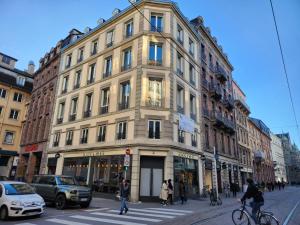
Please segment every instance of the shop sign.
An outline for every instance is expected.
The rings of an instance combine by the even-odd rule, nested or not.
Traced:
[[[188,117],[182,114],[179,114],[179,129],[185,131],[185,132],[194,133],[195,127],[194,121]]]
[[[104,154],[104,152],[102,151],[97,151],[93,152],[85,152],[83,153],[83,157],[88,157],[91,156],[89,157],[96,156],[103,156]]]
[[[124,165],[125,167],[129,167],[130,165],[130,155],[126,154],[124,157]]]
[[[26,146],[25,148],[25,152],[33,152],[38,150],[38,145],[37,144],[33,144],[33,145]]]
[[[178,152],[177,155],[179,157],[192,159],[195,157],[191,154],[180,152]]]

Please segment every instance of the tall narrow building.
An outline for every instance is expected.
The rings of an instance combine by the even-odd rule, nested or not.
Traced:
[[[27,71],[22,71],[16,68],[15,66],[17,59],[2,53],[0,53],[0,176],[6,176],[4,177],[14,178],[16,173],[16,169],[18,161],[18,157],[20,149],[20,144],[22,127],[26,119],[27,115],[26,115],[28,103],[29,103],[32,89],[33,81],[34,64],[30,61]]]

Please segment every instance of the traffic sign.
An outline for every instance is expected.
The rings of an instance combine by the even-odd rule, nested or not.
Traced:
[[[124,157],[124,165],[125,167],[129,167],[130,165],[130,155],[127,155],[127,153]]]

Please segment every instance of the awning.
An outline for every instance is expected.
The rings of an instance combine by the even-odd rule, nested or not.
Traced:
[[[19,155],[17,151],[4,150],[0,150],[0,157],[1,155],[10,156],[18,156]]]

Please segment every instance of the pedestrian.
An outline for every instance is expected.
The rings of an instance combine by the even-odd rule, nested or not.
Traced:
[[[274,191],[275,187],[274,182],[271,183],[272,191]]]
[[[228,182],[224,182],[224,188],[225,196],[226,198],[230,197],[230,186]]]
[[[285,182],[283,180],[282,184],[282,188],[284,191],[285,186]]]
[[[186,203],[186,191],[184,182],[181,180],[180,179],[179,186],[179,193],[181,201],[182,206],[184,203],[185,201]]]
[[[170,178],[168,181],[168,201],[172,206],[173,204],[173,188],[172,181]]]
[[[164,206],[168,205],[167,204],[168,196],[168,187],[167,182],[165,179],[162,185],[160,195],[160,199],[162,200],[161,204]]]
[[[237,185],[234,183],[232,183],[232,189],[233,197],[236,197],[237,195]]]
[[[128,200],[129,192],[129,186],[127,180],[123,179],[121,184],[120,185],[120,194],[121,206],[119,215],[122,215],[124,210],[125,210],[125,215],[128,211],[128,208],[126,202]]]

